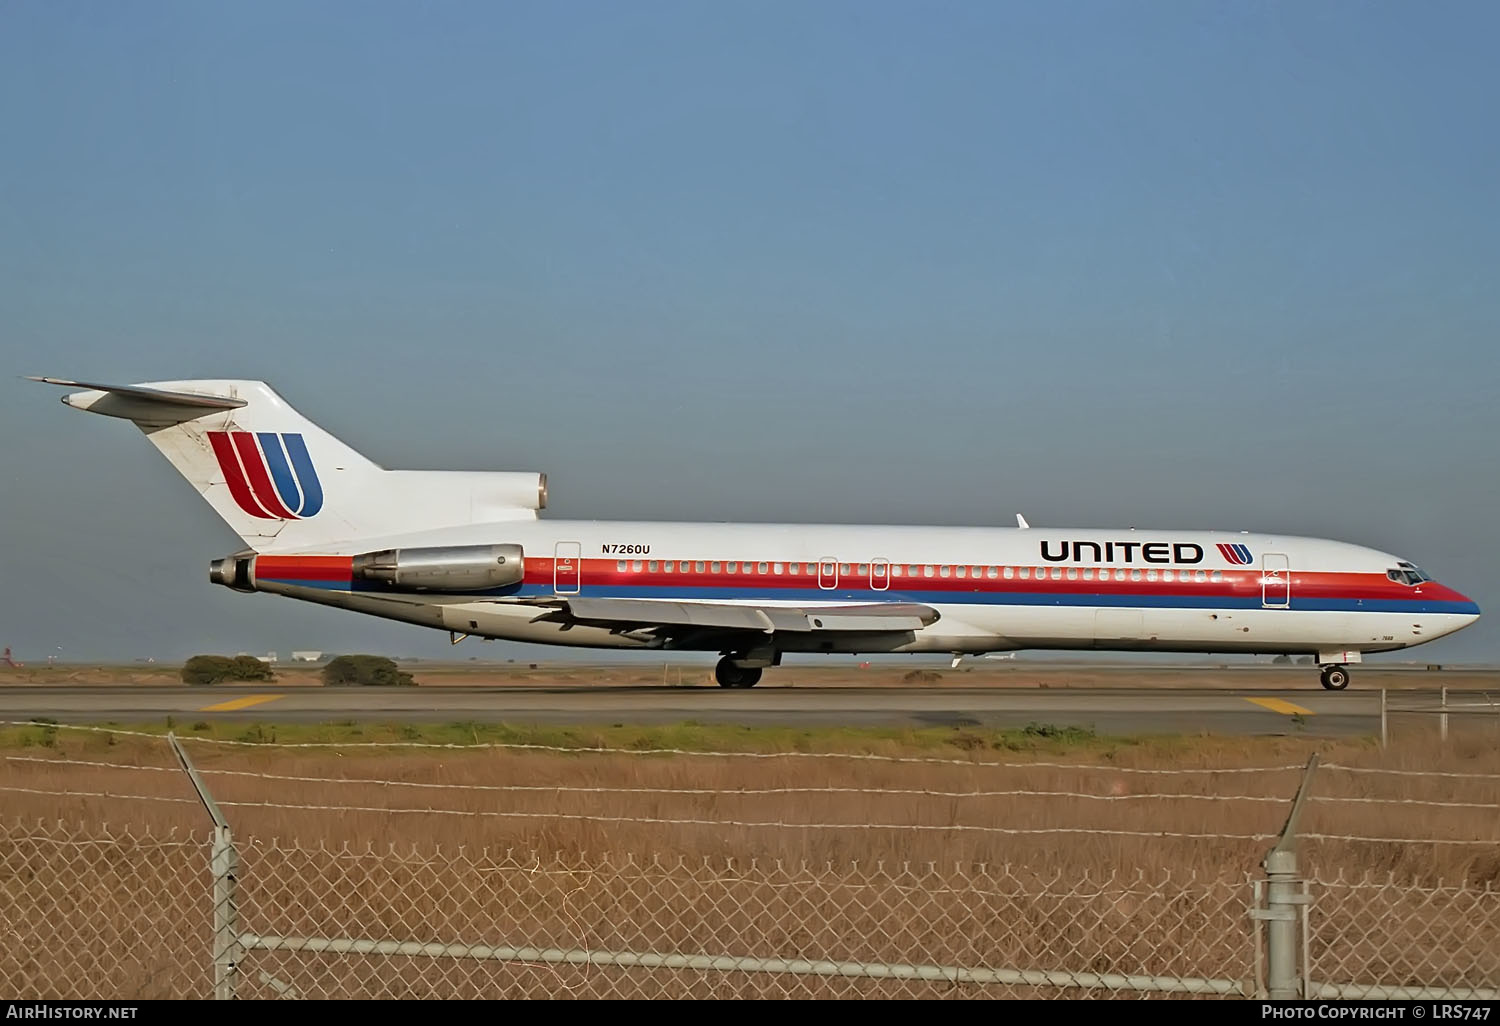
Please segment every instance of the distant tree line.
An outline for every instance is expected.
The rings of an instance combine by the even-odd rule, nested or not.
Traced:
[[[392,659],[370,655],[344,655],[331,660],[321,671],[323,683],[329,686],[415,686],[415,681],[412,675],[401,670]]]
[[[389,658],[371,655],[343,655],[333,659],[321,669],[321,679],[326,686],[415,686],[413,675],[403,671]],[[181,680],[190,685],[213,685],[228,682],[274,681],[276,677],[272,667],[267,662],[252,656],[197,655],[187,660],[181,671]]]
[[[211,685],[232,681],[273,681],[275,677],[272,667],[261,659],[251,656],[240,656],[230,657],[211,655],[198,655],[187,660],[181,671],[181,679],[189,685]]]

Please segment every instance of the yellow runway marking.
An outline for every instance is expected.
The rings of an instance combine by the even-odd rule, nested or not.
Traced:
[[[1246,698],[1249,702],[1259,705],[1274,712],[1290,715],[1298,714],[1307,715],[1314,715],[1313,711],[1287,701],[1275,698]]]
[[[246,708],[275,700],[285,696],[278,694],[271,694],[267,695],[253,695],[227,701],[203,708],[197,711],[232,711]]]

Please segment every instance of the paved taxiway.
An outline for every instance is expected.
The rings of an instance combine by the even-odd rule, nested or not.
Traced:
[[[344,721],[421,723],[504,722],[519,724],[660,724],[687,721],[758,726],[961,726],[1020,727],[1031,723],[1088,728],[1102,734],[1175,733],[1349,735],[1380,733],[1380,690],[1135,689],[838,688],[762,687],[746,690],[674,686],[331,688],[217,687],[211,690],[144,686],[0,687],[0,720],[20,721],[43,717],[69,723],[150,723],[167,718],[296,723]],[[1448,694],[1451,721],[1500,725],[1500,710],[1487,695]],[[1387,694],[1387,716],[1438,707],[1438,689],[1404,689]]]

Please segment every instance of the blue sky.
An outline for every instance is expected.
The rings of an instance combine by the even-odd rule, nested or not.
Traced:
[[[923,3],[48,3],[0,6],[0,335],[9,376],[0,403],[0,639],[25,657],[174,659],[196,651],[317,649],[466,658],[439,633],[210,587],[206,562],[236,547],[234,537],[129,425],[71,413],[23,373],[131,381],[201,376],[262,378],[324,426],[386,466],[547,471],[555,516],[1011,525],[1019,509],[1035,524],[1242,529],[1337,537],[1398,552],[1495,610],[1500,414],[1493,342],[1500,327],[1500,139],[1493,117],[1500,8],[1485,4]],[[1500,661],[1500,615],[1413,655],[1435,661]],[[564,655],[492,643],[484,658]]]

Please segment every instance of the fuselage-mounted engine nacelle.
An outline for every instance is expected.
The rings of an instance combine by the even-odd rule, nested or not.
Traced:
[[[394,592],[470,593],[509,587],[522,583],[525,572],[523,547],[513,544],[494,544],[385,549],[350,557],[349,585],[372,581]],[[210,562],[210,582],[239,591],[284,590],[279,587],[265,587],[258,579],[260,554],[248,551]]]
[[[409,591],[460,592],[483,591],[520,584],[524,577],[524,558],[521,546],[511,544],[389,549],[358,555],[352,561],[353,579],[381,582],[394,590]]]

